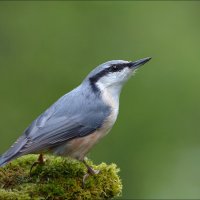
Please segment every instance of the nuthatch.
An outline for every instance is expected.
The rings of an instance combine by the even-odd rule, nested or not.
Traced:
[[[108,133],[114,124],[117,118],[119,106],[119,98],[122,87],[124,84],[136,70],[140,66],[152,59],[149,57],[132,62],[121,60],[113,60],[102,64],[93,70],[83,81],[79,86],[63,96],[38,117],[31,124],[11,147],[0,158],[0,166],[4,165],[10,161],[24,155],[33,153],[40,154],[38,162],[43,163],[43,153],[51,153],[60,156],[68,156],[83,162],[86,166],[89,174],[94,174],[99,173],[92,169],[84,160],[85,156],[94,145],[103,137]]]

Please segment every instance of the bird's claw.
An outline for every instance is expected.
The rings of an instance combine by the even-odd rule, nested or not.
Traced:
[[[32,175],[31,172],[32,174],[32,169],[39,164],[41,164],[37,161],[33,163],[30,169],[30,173],[29,171],[30,177]]]
[[[31,167],[30,170],[29,174],[30,174],[31,177],[32,170],[35,166],[40,165],[44,165],[45,161],[45,159],[44,159],[42,154],[40,154],[38,160],[39,161],[34,162]]]
[[[83,177],[82,183],[84,188],[85,184],[85,183],[87,179],[90,175],[96,175],[100,173],[100,170],[95,170],[91,168],[88,168],[88,171]]]

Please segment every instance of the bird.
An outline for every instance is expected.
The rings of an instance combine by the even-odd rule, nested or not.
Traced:
[[[89,73],[79,86],[64,95],[60,98],[39,116],[28,126],[20,137],[16,141],[0,158],[0,166],[4,166],[9,162],[22,156],[29,154],[40,154],[37,163],[44,163],[43,154],[48,153],[58,156],[66,157],[70,157],[84,163],[87,169],[87,173],[84,178],[90,175],[98,174],[99,172],[87,164],[86,159],[87,154],[97,142],[101,140],[111,129],[115,123],[119,112],[119,99],[122,88],[127,81],[136,71],[139,67],[150,61],[151,57],[148,57],[134,61],[114,60],[106,62],[98,66]]]

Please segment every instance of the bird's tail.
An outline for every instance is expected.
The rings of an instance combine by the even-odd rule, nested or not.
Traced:
[[[0,158],[0,167],[4,166],[7,162],[6,161],[3,157],[2,155]]]
[[[23,135],[7,150],[9,151],[7,151],[1,156],[0,157],[0,167],[4,166],[6,164],[12,160],[17,158],[23,155],[23,152],[21,151],[24,146],[27,142],[27,139],[25,135]]]

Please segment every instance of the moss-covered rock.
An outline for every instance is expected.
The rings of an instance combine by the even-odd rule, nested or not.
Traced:
[[[0,169],[0,199],[5,200],[16,200],[41,199],[53,199],[57,200],[68,199],[75,199],[79,200],[90,199],[108,199],[116,197],[121,194],[122,186],[121,181],[118,175],[119,170],[115,164],[108,165],[104,163],[97,166],[93,165],[92,161],[87,161],[93,168],[101,171],[98,175],[90,176],[86,181],[84,187],[82,184],[82,179],[86,171],[85,165],[77,161],[66,158],[57,157],[51,156],[45,156],[46,160],[47,159],[44,165],[38,165],[32,169],[31,177],[29,172],[32,165],[37,159],[37,155],[29,155],[18,159],[8,164],[4,167]]]

